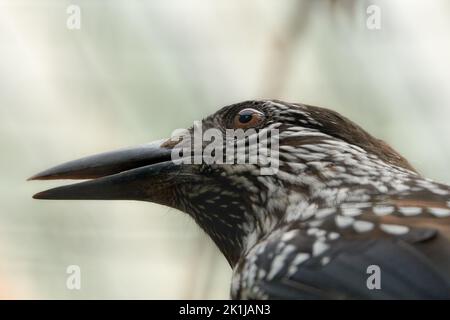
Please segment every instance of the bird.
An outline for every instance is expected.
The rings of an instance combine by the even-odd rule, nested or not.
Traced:
[[[189,215],[212,240],[228,262],[232,270],[230,293],[232,299],[450,299],[450,186],[425,178],[402,156],[385,142],[376,138],[347,118],[333,110],[304,104],[265,99],[246,101],[225,106],[179,135],[135,147],[97,154],[62,164],[32,176],[29,180],[81,179],[85,181],[53,188],[33,195],[34,199],[71,200],[129,200],[148,201],[177,209]],[[250,135],[219,142],[219,148],[241,145],[235,150],[248,156],[250,139],[276,129],[276,149],[270,150],[278,160],[278,167],[269,174],[262,174],[261,170],[268,163],[230,163],[182,162],[173,160],[174,153],[178,154],[180,143],[194,137],[196,127],[225,134],[230,130],[253,130]],[[187,152],[185,157],[192,160],[192,152]],[[204,149],[206,141],[199,144]]]

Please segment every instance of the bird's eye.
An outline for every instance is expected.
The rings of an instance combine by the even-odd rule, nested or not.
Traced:
[[[236,128],[240,128],[244,129],[254,127],[262,123],[264,119],[264,114],[257,110],[248,108],[242,110],[237,114],[236,115],[234,119],[234,127]]]

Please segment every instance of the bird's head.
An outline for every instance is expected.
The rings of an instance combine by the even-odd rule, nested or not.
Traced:
[[[382,141],[374,138],[354,123],[335,112],[321,108],[278,101],[263,100],[259,101],[249,101],[227,106],[187,130],[167,139],[136,147],[96,155],[65,163],[42,172],[29,179],[34,180],[65,179],[90,179],[85,181],[48,190],[34,195],[35,199],[108,200],[138,200],[154,202],[178,209],[191,215],[214,241],[230,263],[234,265],[242,254],[249,250],[253,244],[284,220],[294,218],[289,216],[293,208],[330,205],[337,201],[338,191],[358,182],[358,176],[362,185],[383,170],[414,171],[407,161]]]

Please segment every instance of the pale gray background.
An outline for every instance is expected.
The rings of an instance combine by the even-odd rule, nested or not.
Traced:
[[[224,0],[104,1],[82,0],[74,1],[0,0],[0,298],[227,298],[231,272],[227,264],[205,235],[183,213],[153,204],[133,202],[56,202],[31,200],[31,194],[56,184],[48,182],[24,182],[27,177],[50,166],[85,155],[166,137],[176,128],[184,127],[227,104],[255,98],[274,98],[329,107],[346,115],[375,135],[386,140],[407,157],[425,176],[450,183],[450,2],[444,0],[334,1]],[[82,12],[82,29],[74,32],[66,28],[66,8],[71,3],[80,5]],[[78,264],[82,270],[82,291],[66,290],[66,266]],[[382,10],[381,30],[367,30],[366,9],[369,4],[378,4]]]

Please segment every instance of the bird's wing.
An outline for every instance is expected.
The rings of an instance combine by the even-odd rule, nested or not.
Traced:
[[[421,194],[398,197],[385,198],[382,203],[372,203],[364,208],[350,203],[327,211],[308,222],[289,226],[259,244],[248,256],[242,266],[239,289],[234,296],[238,298],[306,299],[450,299],[450,218],[446,215],[449,205],[445,197],[436,198],[421,191]]]

